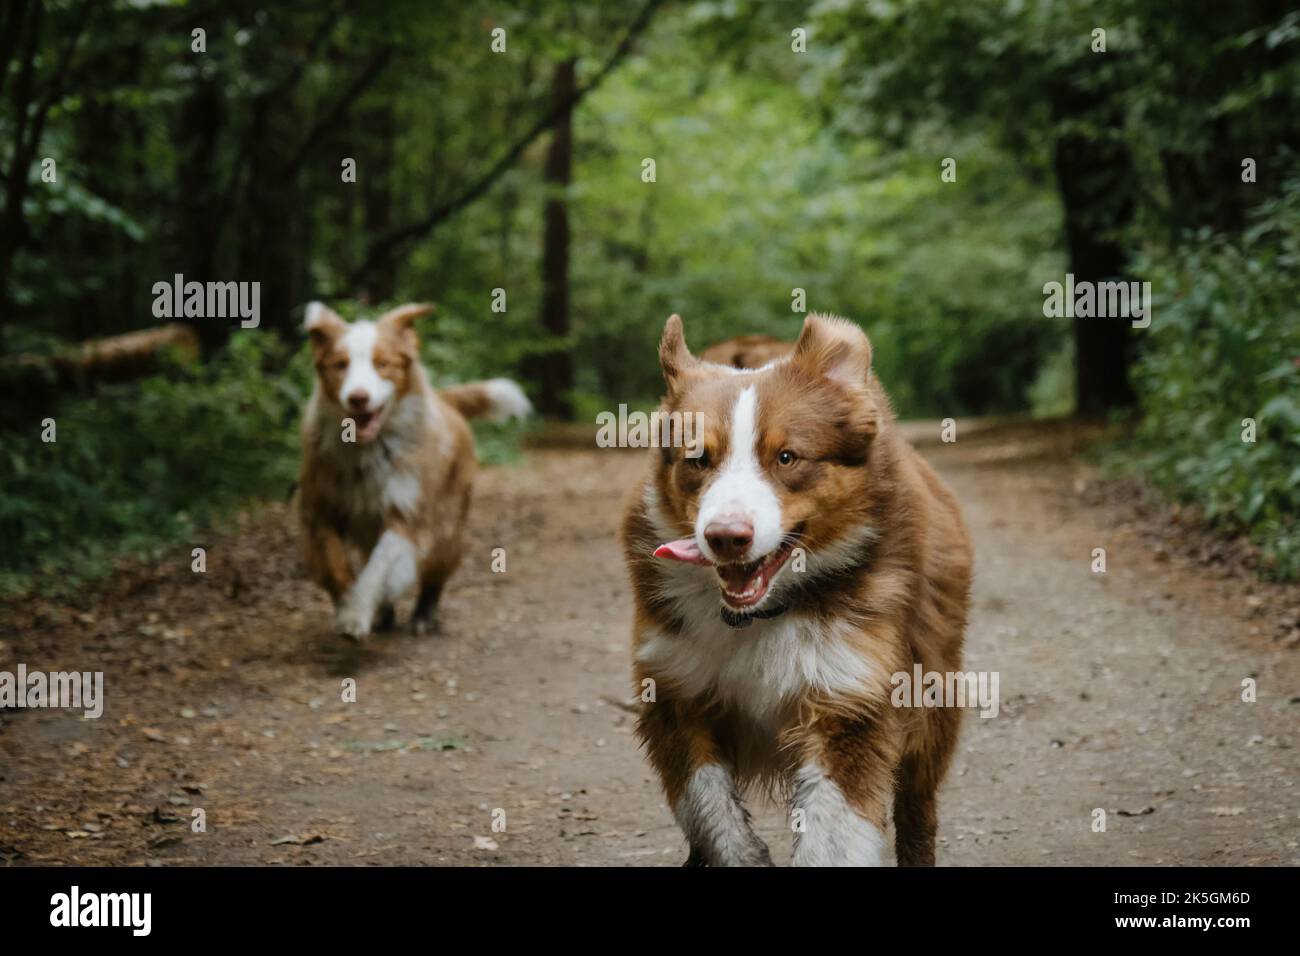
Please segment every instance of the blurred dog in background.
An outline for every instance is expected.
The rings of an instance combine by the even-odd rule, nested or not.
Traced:
[[[519,386],[504,378],[434,390],[420,361],[415,321],[434,307],[408,303],[374,320],[348,323],[319,301],[308,305],[304,326],[310,338],[316,376],[302,425],[302,460],[297,497],[306,564],[312,578],[328,592],[336,605],[336,631],[355,640],[394,624],[394,602],[414,589],[418,594],[410,628],[418,634],[430,629],[442,588],[461,561],[465,527],[476,468],[475,446],[466,417],[526,417],[532,408]]]

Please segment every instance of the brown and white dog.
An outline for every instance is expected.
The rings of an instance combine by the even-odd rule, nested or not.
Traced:
[[[307,306],[304,326],[309,334],[316,372],[315,385],[304,416],[298,503],[307,571],[335,600],[337,632],[360,640],[376,626],[392,627],[394,602],[419,586],[411,627],[417,634],[429,630],[443,585],[460,563],[476,462],[474,442],[465,417],[525,417],[531,407],[516,383],[499,379],[434,390],[420,361],[415,319],[433,310],[431,305],[404,305],[372,321],[348,322],[319,302]]]
[[[659,349],[667,390],[662,411],[698,414],[696,459],[679,446],[656,450],[644,480],[630,499],[622,528],[636,604],[633,643],[637,689],[644,701],[637,728],[691,849],[687,865],[767,865],[770,851],[752,829],[740,795],[752,784],[789,802],[795,865],[874,865],[880,863],[891,796],[899,864],[933,865],[937,790],[955,747],[962,713],[954,708],[897,708],[891,705],[891,676],[921,663],[925,671],[958,672],[969,598],[972,550],[956,501],[936,475],[898,433],[888,399],[871,374],[871,345],[856,324],[811,314],[790,353],[756,369],[727,367],[691,356],[677,315],[668,320]]]
[[[766,334],[750,334],[721,342],[707,348],[700,353],[700,359],[737,368],[758,368],[774,360],[787,357],[794,348],[793,344]]]

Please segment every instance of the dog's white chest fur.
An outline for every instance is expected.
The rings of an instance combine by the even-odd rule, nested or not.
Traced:
[[[422,482],[418,469],[420,462],[415,454],[421,442],[433,442],[441,452],[443,439],[434,429],[436,410],[423,396],[411,396],[401,401],[395,409],[383,435],[375,442],[362,446],[340,444],[332,429],[322,429],[318,438],[321,457],[331,461],[341,475],[337,490],[340,504],[353,520],[360,522],[382,522],[385,515],[394,512],[413,517],[421,506]]]
[[[770,724],[784,707],[807,692],[816,691],[832,694],[859,692],[872,680],[872,666],[843,639],[838,626],[820,624],[809,618],[790,614],[756,623],[745,629],[732,629],[719,619],[715,601],[711,620],[692,621],[689,631],[675,636],[655,630],[642,645],[637,659],[691,696],[713,696],[739,710],[760,724]]]
[[[406,515],[414,515],[420,503],[421,486],[419,476],[412,470],[400,467],[394,460],[376,447],[373,451],[367,447],[357,459],[357,482],[348,490],[349,506],[355,513],[381,515],[393,510]]]

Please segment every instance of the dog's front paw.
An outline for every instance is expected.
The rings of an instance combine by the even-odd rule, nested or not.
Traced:
[[[439,623],[435,614],[420,614],[416,613],[409,622],[410,633],[415,636],[428,636],[436,634],[439,630]]]
[[[363,612],[354,607],[346,605],[336,611],[335,624],[335,632],[339,635],[359,642],[370,634],[373,614],[369,612]]]

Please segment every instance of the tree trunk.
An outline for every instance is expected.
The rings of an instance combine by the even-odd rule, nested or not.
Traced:
[[[366,153],[363,160],[365,164],[359,177],[363,200],[362,204],[363,234],[367,236],[383,235],[392,227],[392,180],[395,174],[392,163],[396,147],[395,125],[391,99],[384,98],[364,113],[360,126],[365,132]],[[397,257],[391,257],[376,267],[367,279],[364,288],[355,290],[355,294],[373,303],[383,302],[392,298],[395,292],[397,269]]]
[[[181,272],[187,281],[205,282],[223,280],[218,261],[220,225],[225,199],[215,187],[219,177],[217,162],[225,118],[225,103],[221,89],[214,79],[200,75],[196,76],[190,95],[182,106],[179,124],[180,133],[177,151],[177,181],[180,197],[179,228],[175,238]],[[208,318],[198,322],[196,327],[206,348],[212,350],[223,344],[231,331],[218,320]]]
[[[301,214],[300,185],[296,176],[286,177],[283,172],[283,157],[268,140],[258,140],[253,147],[248,192],[240,217],[246,230],[239,247],[238,279],[260,282],[260,331],[279,333],[292,342],[302,334],[294,325],[302,318],[292,316],[290,310],[300,299],[305,258],[296,237]],[[238,320],[207,319],[199,328],[205,356],[224,343],[239,325]]]
[[[569,241],[566,192],[571,181],[572,161],[572,111],[568,110],[557,122],[546,158],[544,177],[548,193],[544,211],[543,288],[541,325],[549,337],[565,338],[569,331],[568,271]],[[540,388],[538,410],[546,417],[560,419],[573,417],[570,395],[573,385],[573,368],[567,344],[563,344],[540,356],[537,369]],[[575,61],[570,59],[556,65],[553,82],[552,97],[554,104],[564,104],[572,98],[575,90]]]
[[[43,4],[15,2],[5,11],[4,82],[9,83],[10,60],[17,57],[13,92],[9,96],[14,119],[8,134],[14,137],[8,168],[4,170],[3,206],[0,210],[0,322],[8,321],[16,312],[11,290],[12,269],[17,253],[31,238],[23,207],[28,188],[29,170],[37,143],[28,143],[28,114],[36,98],[35,79],[42,25]]]
[[[1127,263],[1122,234],[1133,218],[1134,206],[1131,190],[1135,177],[1130,155],[1120,133],[1122,116],[1093,90],[1084,90],[1068,75],[1052,91],[1052,105],[1055,122],[1081,121],[1056,139],[1054,165],[1062,200],[1069,265],[1075,283],[1125,280]],[[1095,414],[1134,403],[1135,397],[1128,374],[1133,342],[1130,320],[1120,317],[1074,318],[1076,413]],[[1111,136],[1078,132],[1079,127],[1097,123]]]

